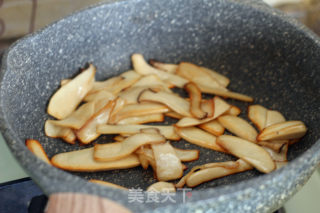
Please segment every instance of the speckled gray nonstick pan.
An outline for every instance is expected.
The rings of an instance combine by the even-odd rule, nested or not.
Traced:
[[[162,212],[182,212],[200,210],[210,212],[269,212],[278,208],[303,186],[320,162],[320,112],[320,47],[319,38],[299,24],[259,1],[207,0],[130,0],[113,3],[103,4],[72,15],[32,35],[25,37],[13,45],[4,55],[1,71],[0,106],[1,130],[12,152],[26,171],[47,194],[62,192],[82,192],[106,197],[123,205],[135,212],[149,211]],[[93,62],[98,68],[97,79],[101,80],[128,70],[131,66],[130,54],[141,53],[148,59],[152,58],[161,61],[175,63],[187,61],[215,69],[231,79],[230,89],[253,96],[256,103],[278,110],[289,120],[302,120],[309,128],[307,135],[299,142],[290,147],[288,155],[290,162],[287,166],[277,171],[264,175],[255,170],[233,175],[203,184],[192,190],[192,196],[185,197],[185,204],[181,191],[175,196],[175,201],[143,203],[136,202],[128,203],[128,192],[104,187],[89,183],[85,179],[95,178],[108,181],[128,187],[144,189],[155,181],[151,170],[144,170],[140,167],[130,169],[91,173],[70,173],[52,167],[39,160],[28,151],[24,144],[26,138],[38,139],[50,157],[57,153],[85,148],[81,146],[67,144],[58,139],[47,138],[44,134],[44,123],[49,117],[46,112],[46,107],[51,96],[57,89],[61,79],[69,78],[78,73],[78,69],[88,62]],[[200,160],[187,164],[189,169],[195,165],[211,162],[235,159],[228,155],[208,150],[181,141],[171,143],[177,147],[200,149]],[[236,101],[229,101],[244,109],[241,116],[245,116],[247,104]],[[102,143],[109,138],[102,136],[96,142]]]

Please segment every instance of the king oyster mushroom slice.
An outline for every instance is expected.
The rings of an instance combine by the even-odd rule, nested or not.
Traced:
[[[140,54],[133,54],[131,58],[132,59],[132,63],[135,71],[142,75],[147,75],[154,74],[164,81],[168,82],[176,86],[181,88],[189,81],[179,76],[165,71],[159,70],[151,66],[145,61],[144,57]]]
[[[184,116],[191,117],[193,117],[192,116],[190,112],[190,103],[186,100],[182,98],[178,95],[173,93],[169,93],[162,91],[156,92],[149,90],[144,90],[139,97],[139,102],[147,101],[160,103],[167,106],[172,110]]]
[[[216,120],[215,120],[205,123],[199,125],[199,129],[200,128],[216,136],[219,136],[223,134],[225,130],[225,128]]]
[[[72,129],[71,128],[58,126],[53,123],[56,121],[52,120],[46,120],[44,128],[46,136],[54,138],[60,138],[64,140],[66,142],[71,144],[75,144],[76,136]]]
[[[282,114],[278,111],[274,110],[268,110],[267,113],[265,126],[264,128],[269,126],[275,124],[283,122],[287,121],[286,120]]]
[[[82,172],[88,172],[103,171],[119,169],[126,169],[135,167],[140,165],[138,158],[134,153],[121,159],[114,161],[105,162],[101,162],[94,160],[94,147],[90,147],[92,148],[88,148],[80,150],[62,153],[57,154],[52,157],[51,161],[52,165],[56,167],[64,170]]]
[[[231,115],[226,115],[218,117],[218,120],[220,124],[232,133],[244,139],[248,140],[252,142],[256,142],[256,138],[258,134],[256,130],[245,120],[239,117]]]
[[[148,61],[150,62],[149,63],[154,67],[160,70],[162,70],[170,73],[175,74],[178,67],[178,65],[176,64],[171,64],[160,62],[152,59]]]
[[[102,186],[110,187],[124,190],[128,190],[129,189],[122,186],[109,182],[100,180],[92,179],[90,179],[89,182],[101,185]]]
[[[242,159],[253,166],[258,170],[261,172],[265,173],[269,173],[275,169],[275,164],[269,153],[263,148],[256,144],[238,137],[227,135],[222,135],[217,138],[217,143],[226,150],[230,153],[241,159]]]
[[[146,191],[149,192],[157,192],[172,193],[176,192],[176,189],[173,183],[161,181],[159,182],[157,182],[149,186]]]
[[[277,140],[287,140],[299,138],[303,137],[306,133],[307,132],[307,128],[303,122],[299,121],[287,121],[279,123],[278,123],[271,125],[267,127],[258,135],[257,139],[258,141]]]
[[[25,143],[28,149],[37,157],[50,165],[51,163],[48,157],[39,141],[31,139],[27,139]]]
[[[191,82],[188,82],[184,87],[184,89],[188,92],[190,100],[190,112],[195,118],[202,119],[206,117],[207,117],[207,113],[201,109],[201,103],[202,97],[201,92],[195,83]]]
[[[88,68],[82,72],[69,82],[56,91],[49,101],[48,108],[47,110],[48,114],[58,119],[64,119],[69,115],[75,110],[82,100],[91,89],[93,85],[96,69],[91,63]]]
[[[140,124],[154,122],[163,122],[164,120],[164,115],[161,113],[155,113],[157,114],[144,115],[140,116],[130,117],[120,120],[120,121],[116,123],[122,125],[135,124]]]
[[[155,144],[151,145],[156,163],[156,174],[157,178],[159,181],[163,181],[174,180],[180,178],[183,174],[183,168],[182,164],[175,151],[171,144],[167,142],[168,143],[159,144]]]
[[[94,149],[94,156],[95,160],[100,161],[113,161],[119,159],[120,159],[129,155],[136,151],[139,147],[144,145],[151,144],[164,143],[165,139],[162,135],[153,133],[140,133],[133,135],[120,142],[111,143],[103,144],[95,144]]]
[[[260,105],[250,105],[248,108],[248,117],[252,122],[260,131],[265,128],[267,119],[267,114],[268,110],[264,107]]]

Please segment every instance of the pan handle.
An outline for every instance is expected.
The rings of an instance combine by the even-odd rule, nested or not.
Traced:
[[[119,204],[115,202],[108,199],[99,197],[94,195],[75,193],[58,193],[50,195],[48,203],[44,212],[47,213],[115,213],[113,212],[122,213],[131,213],[131,211]]]

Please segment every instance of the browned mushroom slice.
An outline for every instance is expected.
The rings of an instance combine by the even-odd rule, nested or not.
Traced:
[[[28,149],[37,157],[45,162],[49,164],[51,164],[51,163],[48,157],[39,141],[32,139],[27,139],[25,143]]]
[[[129,71],[125,72],[120,75],[122,78],[117,84],[108,90],[109,91],[116,95],[121,91],[129,87],[139,80],[141,77],[141,75],[134,71]]]
[[[252,122],[260,131],[265,128],[267,119],[267,114],[268,110],[264,107],[260,105],[250,105],[248,108],[248,117]]]
[[[212,94],[220,96],[227,98],[235,99],[238,100],[248,102],[252,102],[253,100],[253,98],[249,96],[239,93],[233,92],[223,89],[215,87],[211,85],[207,85],[197,84],[202,93]]]
[[[149,74],[151,75],[146,75],[140,78],[132,87],[159,87],[168,92],[172,92],[171,91],[169,88],[171,84],[163,81],[156,75],[154,74]]]
[[[194,161],[199,159],[199,150],[186,150],[182,149],[174,148],[175,152],[179,159],[183,162],[187,162]]]
[[[180,119],[184,117],[178,113],[174,112],[169,112],[165,113],[165,116],[172,117],[170,118]]]
[[[132,87],[125,90],[119,93],[119,97],[120,97],[126,101],[126,104],[133,104],[138,103],[138,98],[142,91],[143,91],[150,88],[149,86],[135,86],[137,87]]]
[[[210,168],[201,169],[200,171],[197,171],[190,175],[186,180],[186,185],[189,187],[194,187],[202,183],[207,182],[212,180],[237,173],[243,172],[249,170],[253,168],[251,165],[244,161],[240,159],[236,161],[240,164],[235,168],[230,168],[219,165],[210,167]]]
[[[215,120],[199,125],[200,128],[216,136],[219,136],[223,134],[225,130],[225,128],[216,120]]]
[[[114,137],[113,140],[119,142],[123,141],[123,140],[127,138],[121,135],[118,135]]]
[[[104,90],[99,91],[94,93],[91,93],[86,96],[85,95],[84,101],[87,102],[93,102],[103,99],[111,100],[115,99],[115,97],[111,92]]]
[[[141,103],[139,104],[130,104],[126,105],[113,116],[111,118],[109,122],[109,123],[114,124],[115,124],[121,120],[130,117],[134,117],[146,115],[161,113],[164,113],[169,111],[168,107],[162,104],[154,103]]]
[[[182,87],[189,81],[179,76],[165,71],[159,70],[151,66],[145,61],[144,57],[140,54],[133,54],[131,58],[132,59],[132,63],[135,71],[142,75],[147,75],[154,74],[164,81],[168,82],[178,87],[182,88]]]
[[[157,178],[159,181],[163,181],[174,180],[180,178],[183,174],[183,168],[180,160],[176,154],[175,150],[174,149],[171,145],[171,144],[167,142],[168,143],[159,144],[155,144],[151,145],[156,163],[156,174]]]
[[[95,104],[94,102],[91,102],[84,104],[81,106],[75,111],[69,115],[69,116],[62,120],[58,120],[50,121],[54,124],[61,127],[67,127],[75,129],[79,129],[92,117],[95,112]]]
[[[163,91],[155,92],[154,92],[150,90],[145,90],[147,91],[142,92],[139,98],[139,102],[148,101],[160,103],[167,106],[172,110],[184,116],[191,117],[192,117],[191,113],[190,112],[190,105],[188,101],[173,93],[168,93]]]
[[[272,159],[276,162],[286,162],[287,160],[288,143],[286,143],[281,147],[280,152],[277,152],[267,147],[263,147],[270,155]]]
[[[132,124],[141,124],[153,122],[163,122],[164,120],[164,115],[159,113],[155,114],[145,115],[142,116],[130,117],[120,120],[117,124],[125,125]]]
[[[62,79],[60,82],[60,86],[63,86],[71,81],[71,79]]]
[[[231,106],[227,112],[225,114],[237,116],[241,113],[241,109],[236,106],[232,105]]]
[[[154,60],[150,59],[152,60],[149,60],[149,63],[154,67],[160,70],[162,70],[170,73],[175,74],[178,67],[178,65],[176,64],[172,64],[164,63]]]
[[[58,119],[64,119],[69,115],[75,110],[82,100],[91,89],[93,85],[96,68],[91,64],[88,69],[85,70],[78,75],[68,83],[63,86],[55,92],[55,93],[51,98],[49,102],[48,108],[47,110],[48,114]]]
[[[178,67],[177,72],[178,75],[195,83],[199,86],[200,84],[203,85],[209,85],[213,87],[219,88],[223,90],[227,90],[221,85],[220,85],[218,81],[214,78],[204,69],[194,64],[186,62],[181,62]]]
[[[184,89],[188,92],[190,100],[190,112],[195,118],[202,119],[206,117],[207,115],[207,113],[202,110],[201,107],[201,101],[202,99],[201,92],[195,83],[191,82],[189,83],[187,83],[184,87]]]
[[[157,192],[172,193],[176,192],[176,189],[173,183],[166,182],[160,181],[161,182],[157,182],[149,186],[146,191],[153,192]]]
[[[227,87],[229,85],[230,81],[230,79],[223,75],[211,69],[203,67],[200,68],[212,77],[212,78],[216,79],[219,83],[221,85],[224,87]]]
[[[128,190],[128,188],[121,186],[110,182],[94,179],[90,179],[89,182],[101,185],[101,186],[105,186],[115,188],[124,190]]]
[[[88,144],[101,135],[96,131],[97,126],[101,124],[104,124],[108,122],[110,116],[110,112],[111,112],[115,104],[115,101],[109,101],[103,108],[93,115],[82,128],[76,131],[76,135],[79,140],[80,141],[85,144]]]
[[[279,123],[287,121],[286,120],[282,114],[278,111],[272,110],[268,110],[266,118],[266,122],[265,127],[267,127],[274,124]]]
[[[209,118],[213,116],[214,114],[214,99],[210,99],[208,100],[202,99],[201,106],[202,111],[203,111],[207,113],[207,117]]]
[[[179,135],[176,134],[173,126],[157,125],[114,125],[102,124],[104,125],[99,125],[96,130],[98,134],[116,134],[129,135],[139,133],[141,129],[154,128],[155,128],[161,131],[159,132],[166,138],[172,140],[178,140],[180,139]]]
[[[234,134],[244,139],[248,140],[252,142],[256,142],[256,138],[258,134],[256,130],[245,120],[239,117],[230,115],[223,115],[225,116],[220,116],[218,119],[219,123],[229,131]]]
[[[246,140],[242,139],[238,137],[226,135],[222,135],[217,138],[217,143],[226,150],[230,152],[233,156],[234,155],[239,158],[242,159],[253,166],[259,171],[264,173],[268,173],[274,170],[275,168],[275,164],[269,153],[262,148],[258,145]]]
[[[287,143],[288,143],[288,140],[278,140],[274,141],[261,141],[256,144],[259,144],[261,146],[266,147],[276,152],[280,152],[281,148]]]
[[[131,136],[120,142],[111,143],[105,144],[95,144],[94,149],[94,156],[95,160],[100,161],[111,161],[123,158],[131,154],[135,151],[141,146],[149,144],[165,143],[165,139],[162,135],[158,134],[144,133],[140,133]]]
[[[184,139],[189,142],[197,145],[203,147],[217,151],[224,152],[226,151],[217,144],[215,136],[208,133],[198,128],[194,127],[187,127],[183,128],[177,127],[175,129],[176,133]]]
[[[277,140],[286,140],[299,138],[303,137],[306,133],[307,132],[307,128],[303,122],[299,121],[287,121],[279,123],[278,123],[271,125],[267,127],[258,135],[257,139],[258,141]]]
[[[75,144],[76,136],[71,128],[58,126],[53,123],[55,121],[51,120],[47,120],[45,123],[45,128],[44,126],[46,136],[54,138],[60,138],[64,140],[66,142],[71,144]]]
[[[51,160],[52,165],[58,168],[70,171],[87,172],[103,171],[119,169],[126,169],[138,166],[140,163],[137,156],[134,153],[124,158],[115,161],[105,162],[101,162],[95,161],[93,156],[94,148],[93,148],[88,148],[80,150],[69,152],[56,154]]]

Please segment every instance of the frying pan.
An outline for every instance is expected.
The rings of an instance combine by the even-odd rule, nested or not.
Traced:
[[[320,39],[300,24],[259,1],[251,0],[244,1],[226,0],[161,0],[130,0],[102,4],[71,15],[32,35],[25,37],[10,47],[3,57],[1,70],[0,105],[1,130],[12,152],[26,171],[44,191],[48,195],[65,192],[92,194],[115,201],[134,212],[186,212],[202,211],[219,212],[269,212],[278,208],[296,192],[306,182],[320,162],[319,122],[320,118],[320,83]],[[128,70],[131,66],[130,54],[141,53],[148,59],[152,58],[161,61],[175,63],[187,61],[215,69],[231,79],[230,89],[255,97],[255,103],[262,104],[268,108],[279,110],[289,120],[302,120],[308,127],[308,133],[302,140],[289,148],[288,156],[290,163],[282,169],[264,175],[254,170],[225,177],[197,186],[188,197],[181,191],[176,194],[175,201],[142,203],[128,201],[129,192],[96,185],[85,180],[91,178],[105,180],[131,188],[145,188],[155,182],[151,170],[144,170],[139,167],[130,169],[90,173],[72,173],[63,171],[45,164],[32,155],[24,145],[24,139],[31,138],[39,140],[50,158],[57,153],[85,148],[82,146],[70,145],[44,135],[44,121],[50,118],[45,111],[49,99],[59,86],[60,79],[72,77],[78,73],[78,69],[88,62],[94,63],[98,68],[97,79],[101,80]],[[200,160],[187,164],[189,169],[196,165],[211,162],[235,159],[228,155],[208,150],[181,141],[173,142],[173,146],[184,148],[196,148],[200,150]],[[247,105],[230,99],[230,103],[241,106],[244,117]],[[102,135],[95,143],[102,143],[110,138]]]

